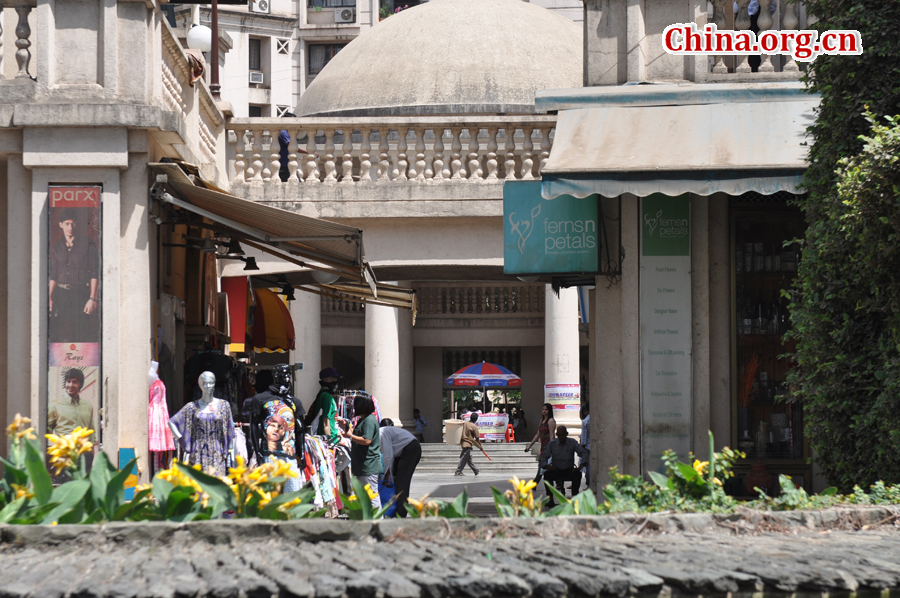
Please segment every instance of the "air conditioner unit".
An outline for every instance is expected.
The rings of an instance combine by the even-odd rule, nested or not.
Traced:
[[[335,10],[334,15],[334,19],[335,23],[354,23],[356,19],[356,12],[354,8],[339,8]]]
[[[250,73],[250,84],[264,84],[264,72],[252,71]]]
[[[249,2],[250,10],[252,13],[269,14],[270,10],[269,4],[269,0],[252,0]]]

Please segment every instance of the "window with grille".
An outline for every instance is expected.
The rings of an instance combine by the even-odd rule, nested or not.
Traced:
[[[261,39],[251,38],[249,40],[249,70],[261,71]]]
[[[289,48],[290,40],[286,39],[277,39],[276,44],[277,52],[284,55],[289,54]]]
[[[260,106],[250,105],[248,111],[248,117],[262,117],[262,107]]]
[[[309,44],[308,69],[308,75],[317,75],[330,61],[346,44]]]
[[[310,8],[327,8],[350,7],[356,7],[356,0],[308,0],[307,6]]]

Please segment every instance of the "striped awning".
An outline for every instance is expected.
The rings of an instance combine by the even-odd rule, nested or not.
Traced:
[[[295,338],[294,325],[289,311],[283,300],[272,291],[267,289],[253,289],[254,300],[253,317],[248,327],[248,336],[252,341],[253,348],[258,351],[265,350],[282,352],[295,349]]]

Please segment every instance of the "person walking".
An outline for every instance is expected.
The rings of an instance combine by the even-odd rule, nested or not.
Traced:
[[[397,498],[395,517],[405,518],[407,514],[406,504],[409,497],[411,482],[413,475],[422,455],[421,445],[411,432],[399,427],[395,427],[391,419],[385,418],[380,423],[379,433],[385,471],[385,479],[393,479],[395,486],[395,494]]]
[[[474,412],[470,416],[470,420],[465,422],[462,427],[462,435],[460,443],[461,448],[461,452],[457,469],[455,473],[456,476],[464,476],[463,470],[466,465],[470,467],[476,476],[480,473],[474,463],[471,455],[473,445],[477,445],[479,449],[483,451],[482,445],[479,439],[478,427],[476,423],[478,419],[478,413]]]
[[[381,501],[378,493],[379,485],[379,478],[382,472],[382,462],[379,426],[374,414],[375,410],[374,403],[370,397],[359,395],[354,398],[354,412],[360,418],[356,426],[349,425],[347,431],[340,433],[344,437],[350,439],[352,444],[350,451],[351,461],[351,474],[364,484],[368,486],[374,496],[371,500],[373,510],[381,509]]]
[[[554,435],[556,430],[556,423],[553,417],[553,406],[549,403],[545,403],[542,407],[542,417],[536,434],[532,441],[524,448],[527,453],[536,442],[540,441],[540,455],[542,456]],[[539,484],[543,476],[543,471],[539,464],[537,475],[536,475],[533,481]]]
[[[525,436],[527,427],[524,410],[516,408],[513,417],[513,430],[516,442],[525,442],[526,440]]]
[[[416,429],[416,437],[419,442],[422,443],[424,442],[424,431],[427,425],[427,421],[421,414],[420,410],[416,408],[413,412]]]
[[[582,423],[581,444],[587,453],[587,456],[582,458],[585,484],[588,488],[590,484],[590,419],[589,404],[587,401],[582,407]]]

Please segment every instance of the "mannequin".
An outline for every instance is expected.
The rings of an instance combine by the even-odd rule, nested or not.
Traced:
[[[215,375],[211,372],[207,371],[200,374],[198,381],[202,394],[200,398],[184,406],[169,422],[169,427],[185,454],[184,460],[190,465],[200,464],[205,473],[218,477],[227,475],[228,466],[234,463],[234,423],[229,402],[213,397],[216,383]]]
[[[272,368],[273,384],[266,390],[253,397],[251,401],[251,444],[258,463],[279,459],[290,462],[293,470],[298,473],[305,464],[304,448],[305,440],[299,421],[304,413],[303,407],[297,399],[290,394],[291,371],[288,365],[279,365]],[[286,481],[284,492],[299,490],[299,477]]]
[[[171,451],[175,449],[172,431],[169,426],[169,415],[166,400],[166,387],[158,375],[159,362],[151,361],[151,367],[148,373],[148,377],[150,385],[149,392],[149,451],[154,452]]]

